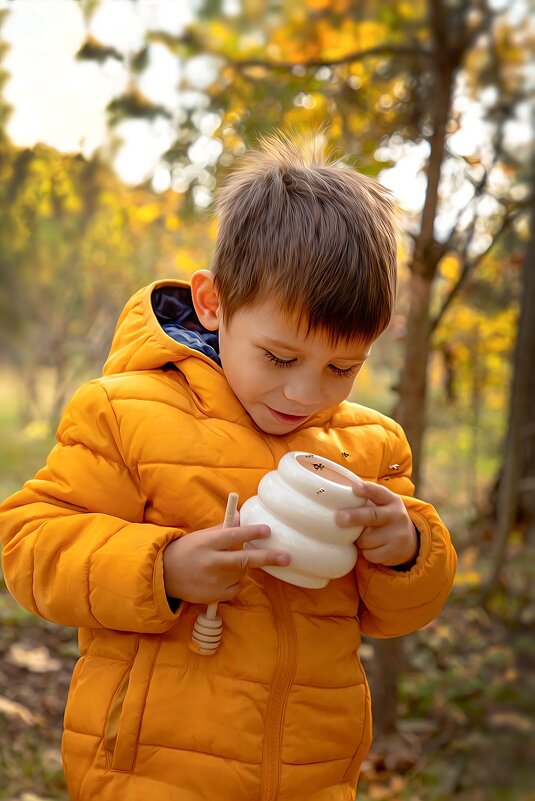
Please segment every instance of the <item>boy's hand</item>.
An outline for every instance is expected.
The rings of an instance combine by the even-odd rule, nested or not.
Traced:
[[[187,602],[208,604],[219,601],[229,600],[238,594],[241,580],[248,568],[257,568],[269,565],[276,566],[288,565],[291,557],[284,551],[254,548],[242,550],[244,543],[269,537],[271,529],[265,525],[236,526],[224,529],[220,525],[206,529],[192,532],[170,543],[164,550],[163,559],[165,589],[168,596],[178,598]]]
[[[337,523],[342,526],[363,526],[364,528],[356,543],[362,554],[369,562],[393,567],[409,563],[416,558],[419,549],[418,536],[415,528],[400,497],[382,485],[360,481],[352,487],[355,495],[367,499],[366,504],[359,508],[340,511],[337,515]]]

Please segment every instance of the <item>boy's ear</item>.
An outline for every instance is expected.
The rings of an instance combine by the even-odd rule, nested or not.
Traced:
[[[208,330],[213,331],[218,330],[221,310],[218,293],[215,287],[213,276],[210,270],[199,270],[193,274],[191,280],[192,298],[194,307],[200,322]]]

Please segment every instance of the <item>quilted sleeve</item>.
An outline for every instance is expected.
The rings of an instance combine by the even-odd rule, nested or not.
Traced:
[[[372,564],[359,554],[356,569],[360,597],[359,618],[362,631],[369,636],[380,638],[399,637],[423,627],[437,616],[448,598],[453,582],[457,558],[448,532],[436,511],[431,505],[411,497],[414,489],[411,479],[411,456],[409,446],[401,427],[397,425],[393,438],[393,447],[389,454],[385,473],[377,480],[401,496],[409,514],[420,535],[420,550],[415,563],[409,571],[397,571],[385,566]]]
[[[143,633],[162,633],[174,624],[180,612],[172,613],[166,598],[163,577],[163,550],[170,541],[180,536],[183,531],[143,522],[145,502],[137,477],[127,465],[122,452],[119,425],[104,388],[99,382],[91,382],[79,390],[67,407],[57,433],[58,443],[50,454],[45,467],[19,491],[0,505],[0,527],[4,576],[8,589],[20,604],[30,611],[59,624],[78,627],[99,627]]]

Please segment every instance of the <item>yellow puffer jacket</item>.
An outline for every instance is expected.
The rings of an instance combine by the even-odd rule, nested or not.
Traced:
[[[360,631],[376,637],[395,637],[419,628],[436,616],[448,596],[456,563],[449,535],[432,507],[411,497],[409,448],[399,425],[378,413],[348,402],[316,416],[302,428],[282,438],[258,431],[212,358],[168,336],[158,320],[150,297],[165,284],[171,300],[187,300],[188,286],[178,281],[160,281],[134,295],[120,318],[104,377],[84,385],[67,407],[46,467],[0,507],[4,571],[9,590],[25,608],[55,623],[79,627],[80,658],[74,672],[65,715],[64,760],[70,793],[78,801],[352,801],[360,764],[371,743],[369,691],[359,658]],[[260,570],[250,571],[237,598],[218,607],[224,623],[224,639],[215,657],[197,656],[189,647],[194,620],[202,608],[183,603],[173,612],[164,592],[162,554],[171,539],[222,522],[228,492],[237,491],[242,503],[255,493],[259,481],[288,450],[313,451],[348,467],[366,480],[388,482],[388,487],[402,495],[422,539],[417,565],[404,573],[358,560],[355,571],[319,590],[306,590],[281,582]]]

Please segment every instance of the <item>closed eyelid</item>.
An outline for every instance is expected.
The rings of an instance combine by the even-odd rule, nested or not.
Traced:
[[[357,374],[362,366],[362,363],[358,363],[346,368],[342,368],[333,364],[330,364],[329,367],[332,371],[338,375],[343,376],[347,376],[349,377]]]
[[[264,349],[264,352],[267,358],[274,363],[279,366],[289,366],[297,362],[297,357],[289,358],[285,359],[275,354],[271,351]]]
[[[262,347],[265,357],[277,367],[291,367],[299,363],[301,356],[297,355],[284,357],[280,355],[275,351],[264,346]],[[333,362],[329,362],[326,366],[330,372],[339,377],[356,377],[364,363],[364,360],[358,360],[347,366],[343,367]]]

